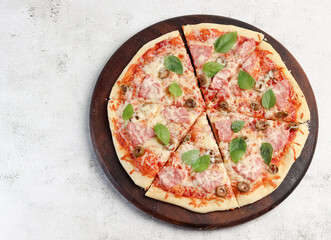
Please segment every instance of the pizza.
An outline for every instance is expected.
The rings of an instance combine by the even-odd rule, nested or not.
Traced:
[[[203,23],[202,24],[182,26],[183,39],[178,30],[168,33],[145,44],[131,60],[116,81],[110,93],[107,107],[108,117],[114,145],[119,161],[134,183],[146,191],[146,196],[200,213],[233,209],[255,202],[273,192],[283,181],[292,165],[299,158],[309,133],[310,112],[305,98],[299,86],[274,48],[264,40],[264,34],[230,25]]]

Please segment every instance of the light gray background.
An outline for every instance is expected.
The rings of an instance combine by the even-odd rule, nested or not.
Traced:
[[[139,1],[38,0],[34,1],[20,0],[0,0],[0,217],[0,239],[152,239],[212,239],[330,239],[331,231],[331,193],[330,148],[331,86],[330,82],[331,38],[331,6],[330,1],[211,1],[207,0],[183,1],[177,0]],[[220,15],[235,18],[257,26],[276,38],[294,55],[308,75],[317,98],[320,120],[319,141],[313,161],[304,179],[292,194],[277,208],[253,221],[236,227],[213,231],[196,231],[166,224],[145,214],[126,201],[109,182],[100,168],[91,145],[88,125],[89,103],[96,80],[106,62],[120,45],[138,31],[161,20],[176,16],[201,13]]]

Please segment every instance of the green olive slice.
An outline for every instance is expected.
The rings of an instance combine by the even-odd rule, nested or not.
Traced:
[[[285,118],[290,114],[288,112],[284,111],[278,111],[280,112],[276,112],[275,115],[276,118]]]
[[[268,122],[262,121],[257,121],[255,125],[257,129],[263,131],[267,129],[268,128],[270,124]]]
[[[200,86],[203,86],[207,84],[207,77],[204,75],[200,75],[198,78],[198,80],[200,84]]]
[[[251,109],[255,111],[259,110],[260,106],[257,102],[251,102],[250,105]]]
[[[237,185],[237,189],[241,192],[245,193],[249,191],[250,189],[250,185],[246,182],[239,182]]]
[[[221,185],[217,187],[215,191],[216,195],[219,197],[225,197],[227,194],[227,190],[225,186]]]
[[[163,68],[158,72],[158,76],[160,79],[164,79],[168,77],[169,77],[170,73],[170,71],[168,69],[164,68]]]
[[[269,172],[272,174],[276,174],[278,171],[279,170],[277,166],[273,164],[272,163],[269,167]]]
[[[225,111],[229,111],[229,106],[227,102],[228,101],[221,101],[218,105],[220,109],[221,109]]]
[[[132,155],[135,157],[139,157],[143,155],[145,151],[145,149],[141,146],[137,146],[137,148],[136,146],[132,152]]]
[[[194,99],[190,98],[191,99],[187,99],[184,104],[184,106],[191,108],[194,108],[196,105],[196,103]]]

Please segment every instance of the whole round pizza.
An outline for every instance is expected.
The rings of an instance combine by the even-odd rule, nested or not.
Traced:
[[[274,191],[282,182],[292,165],[300,155],[309,133],[308,124],[310,114],[306,100],[300,88],[279,55],[260,33],[230,25],[204,23],[183,26],[183,39],[178,31],[173,31],[145,44],[136,54],[119,77],[111,91],[107,109],[113,141],[119,161],[134,183],[146,191],[146,196],[183,207],[189,210],[202,213],[232,209],[253,203]]]

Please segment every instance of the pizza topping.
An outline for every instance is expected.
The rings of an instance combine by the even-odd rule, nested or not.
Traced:
[[[230,32],[221,36],[216,40],[214,44],[214,48],[215,52],[224,53],[230,51],[236,42],[237,38],[237,32]]]
[[[173,96],[177,97],[181,96],[183,92],[182,91],[181,87],[175,82],[172,82],[169,86],[168,91],[169,89],[169,91]]]
[[[210,193],[214,191],[222,182],[223,177],[223,173],[221,171],[217,170],[209,170],[195,174],[194,178],[199,185],[207,192]]]
[[[125,94],[127,91],[129,87],[127,85],[123,84],[120,86],[122,92]]]
[[[200,156],[197,161],[193,164],[192,165],[193,170],[195,170],[197,172],[202,172],[208,169],[210,162],[210,155],[203,155],[205,156]]]
[[[165,126],[162,124],[159,123],[154,126],[155,135],[156,134],[159,140],[161,140],[161,142],[165,145],[167,145],[169,143],[170,139],[170,133],[166,126]]]
[[[265,167],[261,158],[261,157],[255,155],[253,156],[249,156],[240,161],[240,162],[233,167],[233,168],[238,174],[246,179],[251,181],[255,181],[262,173]]]
[[[184,123],[189,123],[190,121],[190,117],[188,112],[185,107],[181,107],[169,106],[170,107],[165,107],[162,112],[162,115],[168,120],[179,124]]]
[[[248,40],[242,43],[237,49],[237,51],[236,51],[239,56],[244,60],[249,54],[253,52],[256,46],[254,39],[248,39]]]
[[[247,144],[244,139],[240,138],[242,137],[238,137],[236,138],[231,140],[230,144],[229,145],[229,149],[231,160],[235,163],[236,163],[242,158],[246,151],[247,145]]]
[[[214,162],[215,164],[219,164],[223,162],[221,154],[218,154],[214,156]]]
[[[136,123],[129,123],[127,126],[127,131],[130,138],[134,147],[142,144],[147,141],[155,135],[154,131],[149,127],[148,126]]]
[[[184,163],[190,165],[194,164],[198,159],[199,157],[200,151],[198,150],[190,150],[182,154],[181,158]]]
[[[191,135],[192,134],[188,133],[183,140],[183,142],[185,142],[190,141]]]
[[[266,130],[269,126],[270,124],[268,122],[264,121],[257,121],[255,125],[257,129],[262,131]]]
[[[143,155],[145,151],[145,149],[141,146],[136,146],[132,152],[132,155],[137,158]]]
[[[200,86],[202,86],[206,85],[208,81],[206,76],[204,75],[200,75],[198,79],[198,80],[200,84]]]
[[[190,48],[193,60],[194,60],[195,65],[197,68],[203,65],[212,55],[213,49],[211,46],[203,45],[191,45]]]
[[[127,105],[123,111],[122,116],[122,118],[126,121],[130,119],[134,111],[133,108],[133,107],[130,103],[128,104]]]
[[[180,183],[184,180],[186,176],[186,172],[180,169],[172,167],[168,167],[166,166],[162,168],[162,169],[158,174],[160,181],[161,184],[167,189],[169,189]]]
[[[262,143],[261,147],[260,148],[260,153],[264,161],[267,165],[270,165],[272,158],[273,152],[273,148],[271,144],[267,143]]]
[[[140,87],[138,94],[138,96],[144,98],[145,100],[150,99],[154,99],[161,100],[164,94],[162,90],[161,84],[153,79],[150,75],[147,75],[144,80],[141,86]]]
[[[174,146],[175,147],[174,143],[172,139],[170,139],[168,144],[164,146],[166,149],[170,151],[173,150]]]
[[[301,125],[297,122],[290,122],[288,126],[288,129],[291,130],[298,130],[300,126]]]
[[[255,111],[259,110],[260,106],[259,103],[255,102],[251,102],[250,105],[251,109]]]
[[[220,109],[225,111],[229,111],[229,106],[227,102],[228,101],[221,101],[218,105]]]
[[[227,194],[227,190],[225,186],[223,185],[221,185],[217,187],[215,191],[215,194],[219,197],[225,197]]]
[[[237,185],[237,189],[241,192],[245,193],[249,191],[250,189],[250,185],[246,182],[239,182]]]
[[[271,174],[275,174],[278,173],[279,170],[277,166],[273,164],[272,163],[269,167],[269,171]]]
[[[262,106],[268,109],[273,108],[276,103],[276,97],[272,89],[269,89],[269,90],[265,92],[262,98]]]
[[[285,118],[290,114],[288,112],[284,111],[278,111],[280,112],[276,112],[275,115],[276,118]]]
[[[222,89],[226,89],[228,93],[229,96],[230,92],[228,78],[230,78],[231,74],[230,70],[226,70],[224,69],[220,71],[219,71],[214,77],[212,82],[210,86],[211,89],[222,90]]]
[[[263,92],[265,89],[266,85],[269,80],[273,78],[274,74],[273,76],[273,72],[271,69],[268,73],[263,76],[260,77],[256,82],[255,86],[253,87],[254,89],[255,90],[259,92]]]
[[[170,71],[168,69],[164,68],[163,68],[158,72],[158,76],[160,79],[164,79],[170,76]]]
[[[225,56],[221,56],[217,58],[216,62],[224,66],[225,67],[228,63],[228,61],[226,57]]]
[[[196,101],[195,103],[194,99],[190,98],[191,99],[187,99],[184,104],[184,106],[191,108],[194,108],[196,105]]]
[[[178,74],[182,75],[183,73],[183,66],[181,61],[178,57],[174,56],[168,56],[166,57],[165,58],[165,67],[169,70]]]
[[[274,151],[276,152],[284,147],[285,147],[286,144],[288,140],[289,135],[289,131],[288,130],[277,128],[279,129],[268,129],[266,133],[267,136],[266,141],[272,145]]]
[[[244,127],[245,123],[245,121],[239,120],[234,122],[231,124],[231,127],[232,131],[236,133],[240,131]]]
[[[212,77],[221,70],[223,69],[223,65],[220,64],[216,62],[208,62],[203,65],[203,71],[207,77]]]
[[[242,66],[243,70],[249,73],[253,73],[255,69],[256,70],[260,68],[259,60],[258,62],[258,57],[256,52],[253,52],[249,58],[244,62]]]
[[[278,107],[281,107],[285,105],[289,96],[290,92],[290,88],[289,81],[285,80],[283,80],[279,82],[273,87],[274,93],[275,95],[277,100],[276,103]]]
[[[238,85],[241,89],[245,90],[243,89],[250,89],[254,86],[255,82],[254,78],[249,74],[246,72],[241,70],[239,73],[238,78]]]
[[[225,120],[221,121],[215,122],[215,127],[217,131],[219,141],[224,142],[230,142],[231,140],[232,131],[231,130],[231,121],[229,120]]]

